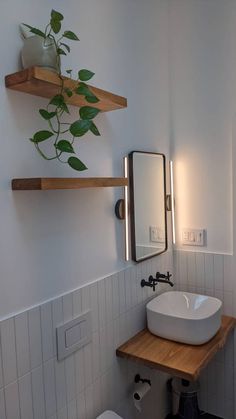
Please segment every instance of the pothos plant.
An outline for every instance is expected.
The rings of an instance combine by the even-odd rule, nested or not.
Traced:
[[[89,88],[86,82],[91,79],[94,75],[92,71],[85,69],[81,69],[77,74],[76,83],[75,87],[71,88],[65,87],[65,81],[61,73],[61,56],[67,56],[70,52],[70,47],[66,41],[80,41],[75,33],[69,30],[61,32],[62,21],[64,18],[62,14],[52,9],[50,21],[43,30],[24,24],[29,30],[32,33],[43,38],[46,44],[49,40],[54,44],[57,56],[57,63],[58,71],[61,82],[60,91],[54,96],[50,100],[46,108],[39,110],[40,115],[49,124],[49,130],[36,131],[30,140],[43,158],[47,160],[57,160],[68,165],[79,172],[87,169],[86,165],[75,155],[74,144],[75,139],[84,136],[87,132],[91,132],[96,136],[100,135],[99,131],[93,120],[100,111],[94,106],[99,100]],[[84,97],[89,104],[79,109],[79,118],[74,121],[65,121],[65,115],[71,115],[65,99],[70,98],[74,95],[80,95]],[[41,144],[50,139],[52,146],[52,155],[47,155],[42,149]],[[72,69],[66,70],[68,77],[72,78]]]

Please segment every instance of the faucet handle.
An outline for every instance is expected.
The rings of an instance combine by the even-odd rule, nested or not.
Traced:
[[[148,280],[151,285],[152,288],[155,293],[156,283],[155,278],[151,275],[150,275]]]
[[[146,286],[150,287],[154,290],[152,291],[155,291],[156,282],[152,275],[150,275],[148,279],[148,281],[147,281],[144,279],[142,279],[140,284],[142,288]]]
[[[167,276],[166,277],[169,281],[170,279],[172,276],[173,275],[169,273],[171,272],[167,271]]]
[[[157,280],[161,278],[165,279],[166,277],[166,275],[165,274],[161,274],[158,270],[158,272],[156,272],[156,278]]]
[[[145,279],[142,279],[140,284],[142,288],[146,286],[146,282]]]

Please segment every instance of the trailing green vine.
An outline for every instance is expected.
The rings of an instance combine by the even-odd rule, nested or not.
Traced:
[[[39,154],[46,160],[57,160],[68,165],[79,172],[88,169],[85,165],[79,158],[75,156],[74,143],[75,139],[83,136],[88,132],[92,132],[96,137],[100,135],[99,131],[93,120],[100,111],[100,110],[90,104],[95,104],[100,101],[89,88],[86,82],[90,80],[95,74],[87,69],[83,69],[78,72],[76,87],[72,89],[65,87],[64,78],[61,73],[61,56],[67,56],[70,52],[70,46],[66,43],[67,40],[74,41],[80,41],[75,33],[69,30],[65,31],[60,35],[62,21],[64,18],[62,14],[52,9],[50,22],[46,26],[44,31],[26,24],[24,24],[29,30],[32,33],[43,38],[45,43],[52,42],[55,46],[57,57],[57,67],[59,76],[61,81],[61,85],[59,93],[51,98],[46,108],[38,110],[41,116],[48,124],[50,130],[45,130],[37,131],[30,140],[34,145]],[[80,95],[84,97],[89,104],[80,108],[79,113],[80,118],[72,122],[65,122],[64,116],[71,114],[66,102],[66,98],[70,98],[74,95]],[[52,140],[52,155],[48,155],[42,150],[41,144],[48,140]],[[72,78],[72,69],[67,70],[68,77]]]

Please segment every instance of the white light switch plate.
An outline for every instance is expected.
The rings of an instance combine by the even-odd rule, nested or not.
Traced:
[[[182,243],[183,245],[198,246],[205,246],[206,236],[206,230],[202,229],[182,229]]]
[[[165,236],[164,229],[161,228],[156,226],[151,226],[149,227],[150,233],[150,240],[151,242],[155,242],[164,243],[165,239]]]
[[[56,328],[57,338],[57,357],[59,361],[65,358],[82,347],[86,345],[91,341],[92,335],[91,316],[91,312],[87,311],[76,318]]]

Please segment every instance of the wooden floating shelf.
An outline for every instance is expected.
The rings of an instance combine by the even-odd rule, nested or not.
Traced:
[[[47,190],[70,189],[92,188],[103,187],[123,187],[128,185],[128,178],[111,178],[96,177],[92,178],[34,178],[12,179],[12,190]]]
[[[218,333],[208,342],[202,345],[198,346],[183,344],[161,338],[151,334],[147,329],[142,331],[118,348],[116,352],[118,357],[126,358],[156,369],[163,371],[175,376],[189,380],[196,380],[199,376],[202,370],[210,361],[219,349],[223,348],[231,331],[232,331],[236,324],[236,319],[226,316],[222,316],[222,324]]]
[[[5,76],[5,84],[7,88],[50,99],[52,97],[60,92],[61,80],[58,74],[52,71],[39,67],[33,67]],[[127,106],[127,99],[109,92],[100,89],[89,85],[90,89],[100,101],[94,105],[89,106],[94,106],[104,112],[128,107]],[[76,94],[74,94],[71,98],[67,98],[66,101],[68,104],[80,107],[89,104],[84,97]],[[78,82],[67,77],[64,77],[64,86],[68,88],[72,89],[78,86]]]

